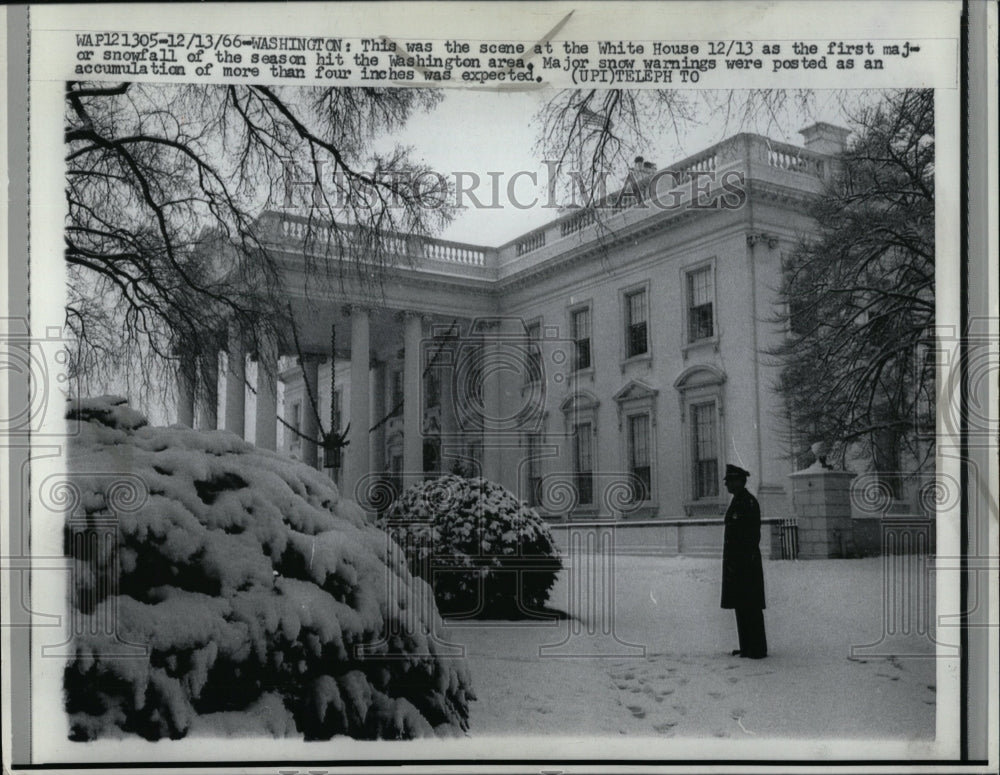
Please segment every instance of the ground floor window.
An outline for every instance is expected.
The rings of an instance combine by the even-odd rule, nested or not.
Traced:
[[[719,468],[715,401],[691,404],[691,415],[694,495],[696,499],[719,496]]]
[[[574,477],[579,505],[589,505],[593,503],[593,442],[592,425],[588,422],[576,424],[574,439]]]
[[[652,491],[651,484],[650,447],[650,419],[648,414],[639,414],[628,417],[629,470],[632,476],[633,494],[633,500],[637,502],[650,500]]]

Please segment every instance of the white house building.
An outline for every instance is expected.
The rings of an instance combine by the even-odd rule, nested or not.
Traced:
[[[741,133],[669,167],[636,170],[646,200],[609,210],[597,219],[591,210],[574,210],[499,247],[426,239],[399,239],[400,262],[386,277],[379,298],[361,294],[349,278],[324,290],[308,283],[302,246],[307,224],[297,216],[268,211],[259,219],[267,244],[282,261],[296,320],[299,353],[285,340],[260,357],[254,414],[256,442],[330,471],[344,492],[376,511],[399,486],[459,467],[503,484],[553,519],[657,519],[719,516],[729,501],[721,481],[727,461],[752,471],[751,485],[768,517],[788,515],[788,422],[769,351],[784,333],[773,320],[783,258],[813,226],[805,213],[808,200],[820,192],[848,132],[827,123],[803,129],[803,148]],[[222,412],[207,412],[209,425],[221,414],[227,429],[244,433],[246,358],[236,337],[231,340]],[[316,443],[318,427],[343,429],[351,427],[340,465]],[[182,385],[180,420],[190,422],[194,415],[194,389]],[[331,354],[331,327],[336,331],[336,350]]]

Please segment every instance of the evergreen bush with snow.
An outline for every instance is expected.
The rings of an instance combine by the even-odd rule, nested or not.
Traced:
[[[531,617],[543,610],[561,565],[550,531],[542,518],[502,486],[484,479],[448,475],[409,487],[395,503],[381,523],[405,550],[412,574],[431,579],[438,608],[445,615],[507,618]]]
[[[69,443],[69,465],[80,499],[66,520],[67,549],[75,568],[71,602],[76,620],[75,655],[65,668],[64,687],[72,740],[135,734],[150,739],[182,737],[188,733],[297,735],[324,740],[336,735],[386,739],[460,733],[467,726],[468,702],[474,698],[464,661],[447,658],[434,635],[441,619],[433,606],[413,606],[408,600],[431,597],[424,581],[410,575],[400,549],[319,472],[249,444],[231,433],[151,427],[121,399],[106,398],[83,401],[69,415],[81,421],[81,433]],[[148,493],[116,513],[112,488],[121,486],[123,474],[141,479]],[[98,530],[111,516],[113,540],[109,551],[81,551],[81,535]],[[140,656],[120,657],[130,644],[137,644]]]

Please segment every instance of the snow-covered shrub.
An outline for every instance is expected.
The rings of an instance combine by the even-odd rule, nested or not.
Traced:
[[[444,615],[512,618],[530,616],[543,610],[561,565],[548,526],[540,516],[500,485],[485,479],[448,475],[409,487],[397,500],[381,523],[405,550],[412,574],[431,579],[438,608]]]
[[[319,472],[249,444],[231,433],[150,427],[119,398],[86,400],[69,412],[82,426],[69,448],[70,479],[80,497],[66,521],[67,549],[74,562],[75,655],[64,670],[64,689],[72,739],[85,740],[108,735],[137,734],[149,739],[182,737],[192,729],[220,734],[300,734],[310,740],[342,735],[360,738],[400,738],[458,733],[467,726],[468,702],[474,698],[464,662],[445,657],[434,634],[441,621],[433,606],[413,606],[408,598],[431,598],[426,582],[410,575],[402,552]],[[110,524],[112,540],[107,551],[80,551],[80,536]],[[123,503],[119,489],[130,481],[141,483]]]

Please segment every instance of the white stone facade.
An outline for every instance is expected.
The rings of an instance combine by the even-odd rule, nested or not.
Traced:
[[[322,468],[325,456],[312,440],[331,427],[330,326],[336,327],[335,381],[341,428],[351,425],[340,468],[329,468],[343,490],[375,510],[379,505],[378,485],[400,486],[459,465],[505,485],[555,519],[716,517],[729,501],[721,481],[727,461],[747,468],[766,517],[790,516],[786,418],[783,401],[772,388],[778,373],[767,353],[784,334],[774,321],[782,258],[815,228],[805,214],[808,199],[820,193],[847,132],[827,124],[804,129],[810,147],[791,146],[751,134],[737,135],[673,166],[655,179],[661,203],[606,212],[597,224],[589,212],[575,210],[498,248],[434,240],[400,241],[400,264],[388,274],[377,300],[357,289],[349,273],[328,288],[306,280],[302,253],[303,219],[266,212],[260,222],[271,246],[283,256],[302,351],[308,356],[300,364],[288,340],[259,355],[265,368],[257,368],[256,440]],[[239,379],[239,368],[225,370],[226,426],[243,434]],[[286,426],[274,423],[279,409]]]

